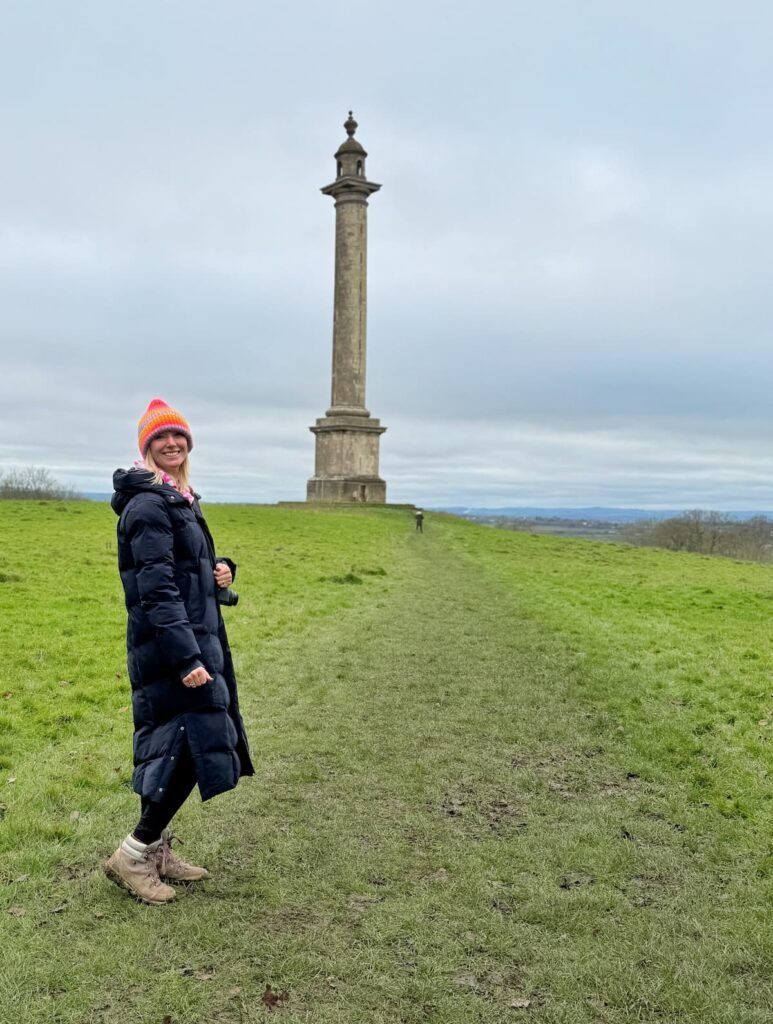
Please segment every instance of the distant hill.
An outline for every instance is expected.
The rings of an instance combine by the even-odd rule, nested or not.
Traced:
[[[630,508],[595,507],[555,508],[543,507],[517,506],[492,508],[461,506],[445,506],[434,509],[469,518],[559,519],[616,523],[629,523],[644,520],[663,520],[682,515],[688,510],[682,509],[660,510]],[[766,511],[734,511],[722,512],[729,517],[741,521],[761,515],[771,517],[773,513]]]

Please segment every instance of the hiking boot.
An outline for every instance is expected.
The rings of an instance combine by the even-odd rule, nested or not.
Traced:
[[[159,876],[170,881],[199,881],[209,877],[209,872],[205,868],[192,865],[179,858],[172,850],[171,845],[173,839],[180,843],[182,842],[169,831],[164,829],[156,855],[156,865]]]
[[[175,890],[160,880],[157,865],[158,852],[162,840],[146,846],[129,836],[103,865],[103,869],[108,878],[143,902],[152,905],[162,905],[168,903],[175,898]]]

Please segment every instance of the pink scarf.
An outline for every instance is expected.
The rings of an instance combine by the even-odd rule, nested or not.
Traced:
[[[168,474],[162,470],[160,471],[163,482],[171,486],[180,493],[191,505],[194,500],[194,495],[190,489],[186,489],[181,491],[176,481]],[[150,471],[143,461],[138,459],[134,462],[134,466],[138,468]]]

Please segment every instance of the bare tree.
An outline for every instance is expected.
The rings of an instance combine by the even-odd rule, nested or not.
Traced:
[[[14,469],[0,474],[0,500],[25,499],[50,500],[74,500],[83,498],[76,490],[61,486],[48,470],[40,467],[28,467],[19,469]]]
[[[745,521],[736,520],[724,513],[699,510],[691,510],[682,515],[659,521],[644,521],[634,524],[624,532],[627,540],[632,544],[659,547],[674,551],[682,551],[761,561],[769,560],[773,554],[773,522],[763,516],[757,516]]]
[[[743,543],[741,552],[737,556],[757,561],[769,560],[773,551],[773,521],[764,516],[755,516],[743,523],[742,539]]]

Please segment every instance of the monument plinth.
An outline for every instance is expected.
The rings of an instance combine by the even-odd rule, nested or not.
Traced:
[[[358,125],[350,112],[344,126],[348,137],[335,154],[337,172],[335,181],[321,189],[322,193],[334,197],[336,217],[332,381],[330,409],[309,429],[316,435],[314,476],[307,483],[307,501],[358,501],[383,504],[386,500],[386,484],[379,476],[379,437],[386,429],[365,408],[367,282],[367,209],[369,196],[382,187],[366,179],[365,171],[366,151],[354,137]]]

